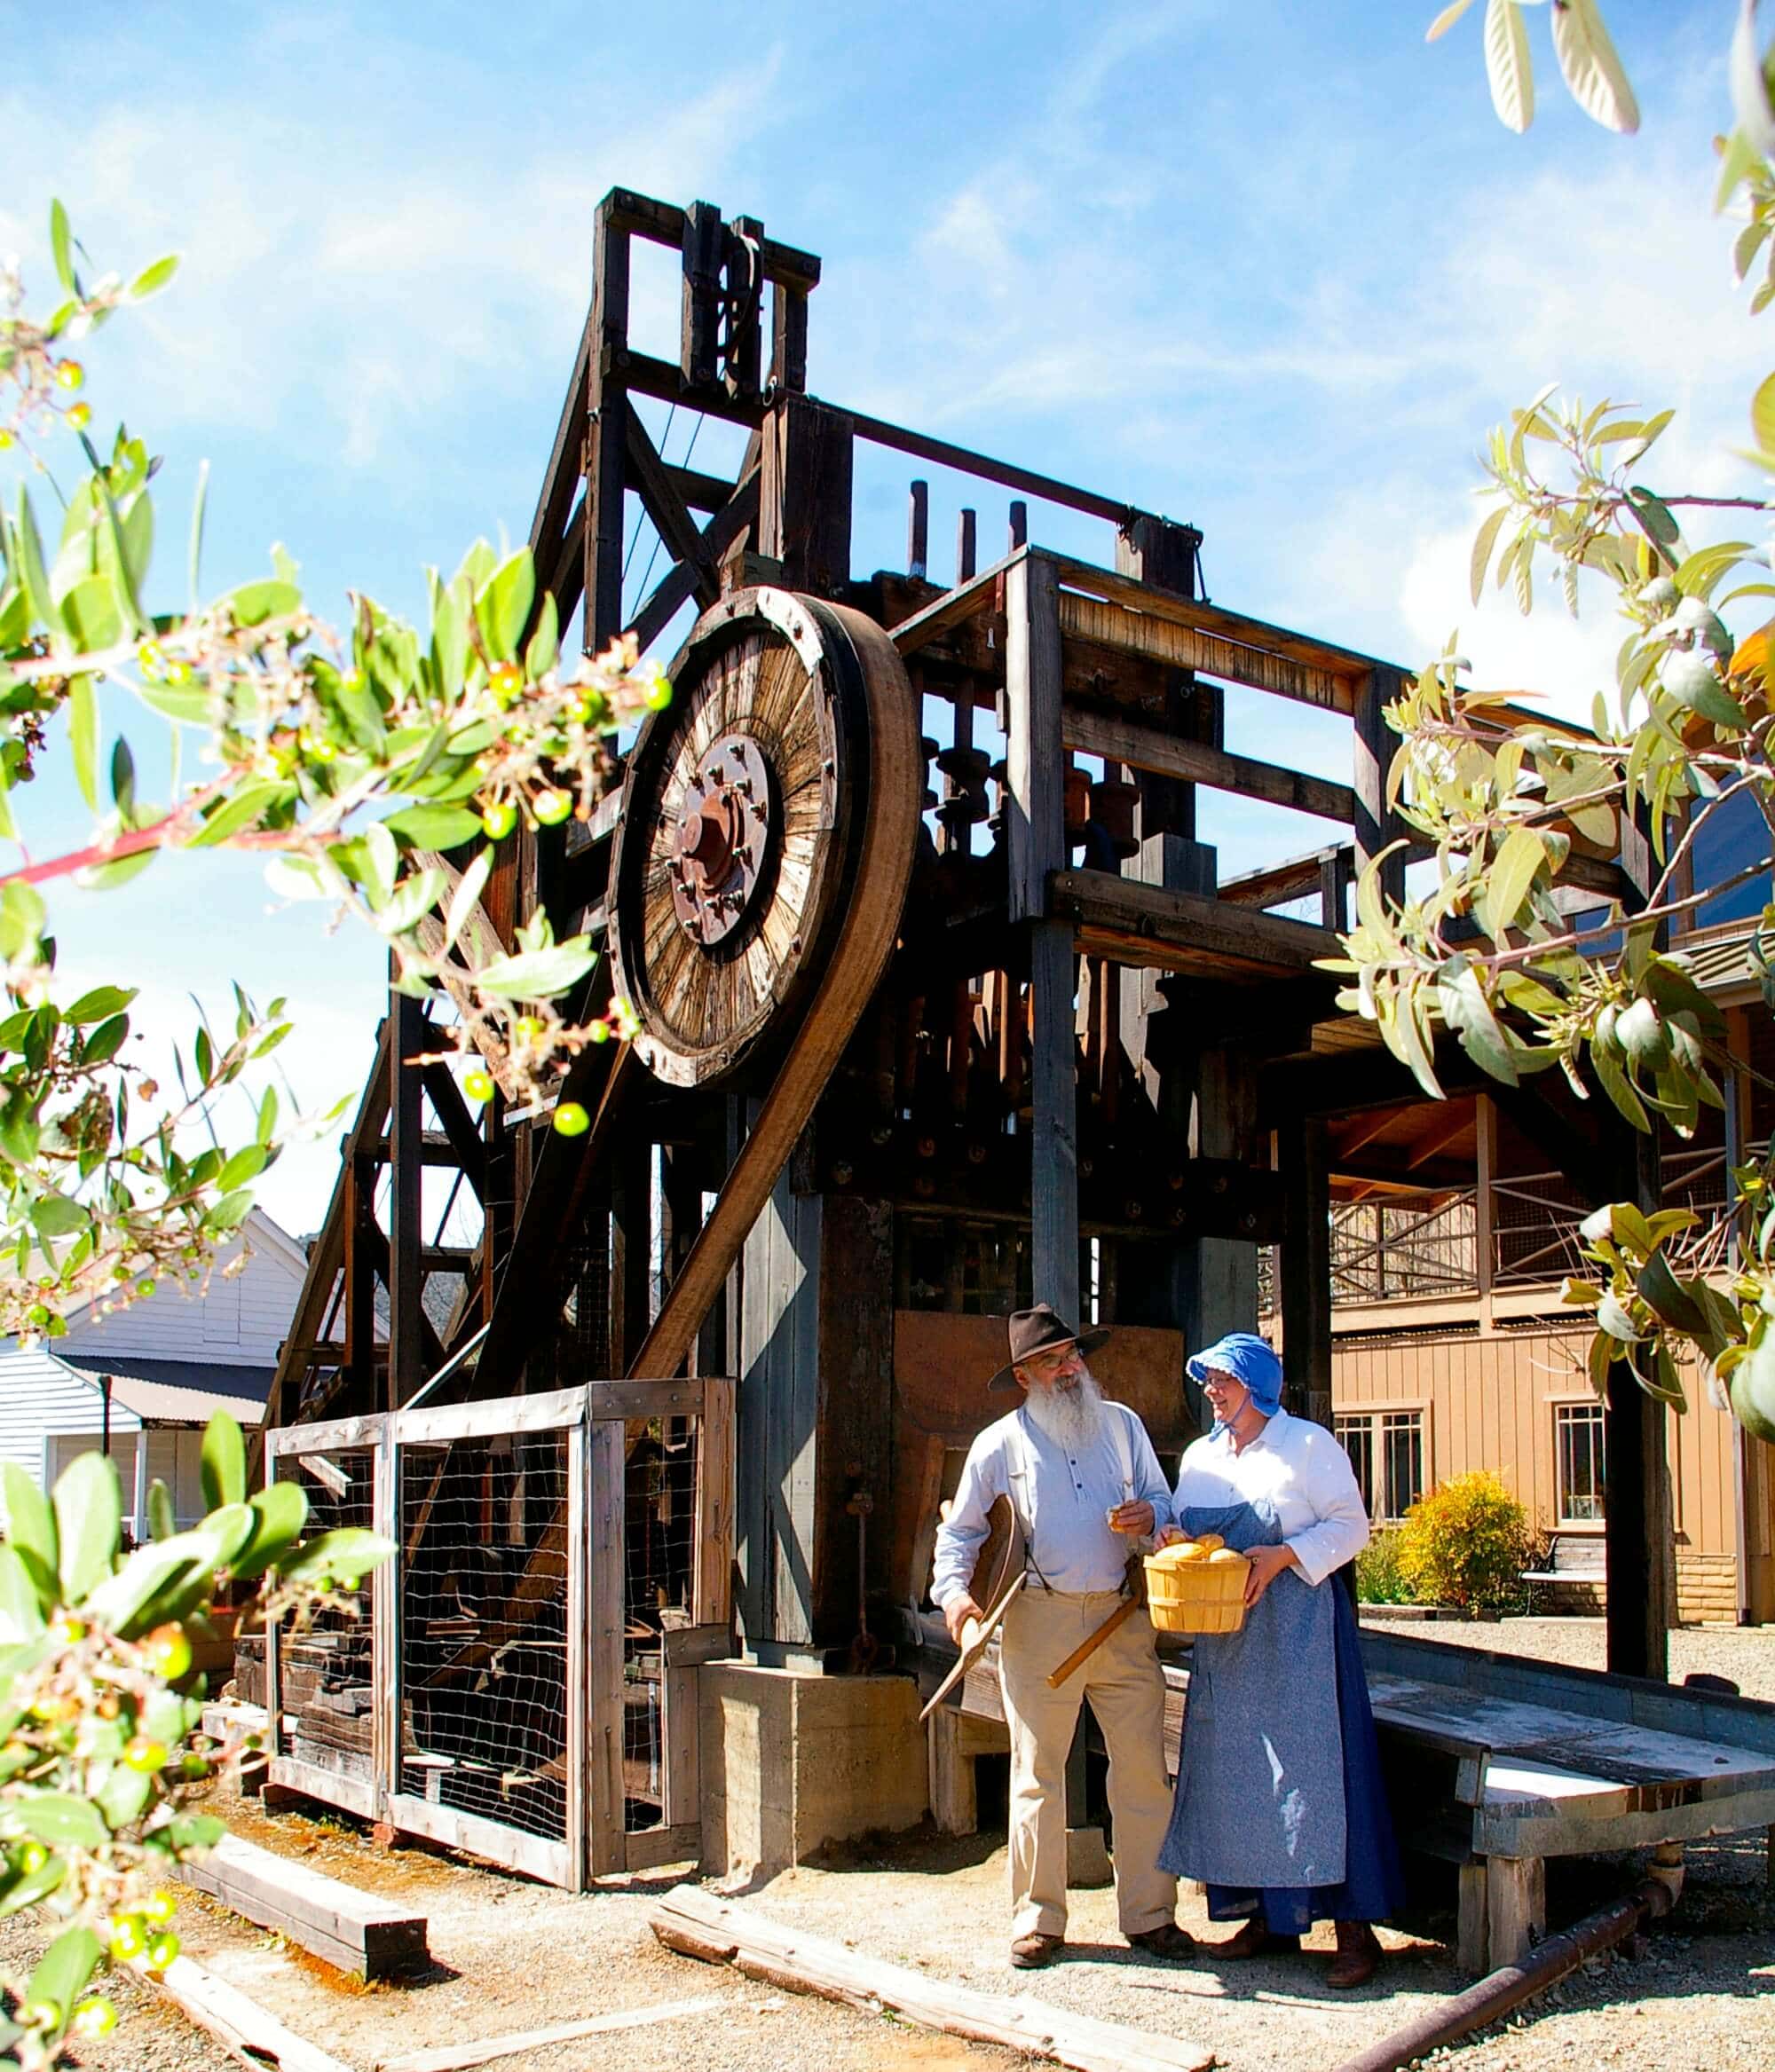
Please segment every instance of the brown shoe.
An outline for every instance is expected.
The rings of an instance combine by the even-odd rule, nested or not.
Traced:
[[[1243,1960],[1267,1955],[1298,1951],[1299,1942],[1298,1935],[1279,1935],[1272,1934],[1259,1917],[1251,1917],[1243,1923],[1233,1936],[1210,1947],[1208,1954],[1220,1958]]]
[[[1339,1921],[1336,1925],[1337,1953],[1331,1962],[1326,1974],[1328,1985],[1337,1989],[1353,1989],[1367,1983],[1372,1978],[1384,1951],[1371,1926],[1368,1923]]]
[[[1187,1962],[1194,1959],[1197,1950],[1196,1939],[1173,1921],[1161,1924],[1148,1930],[1129,1934],[1126,1939],[1132,1949],[1164,1961]]]
[[[1010,1963],[1015,1968],[1039,1968],[1048,1964],[1064,1946],[1063,1935],[1037,1932],[1016,1938],[1011,1945]]]

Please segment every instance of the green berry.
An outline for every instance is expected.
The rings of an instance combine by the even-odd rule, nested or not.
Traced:
[[[556,826],[568,817],[572,810],[572,800],[568,794],[559,790],[548,789],[537,793],[532,801],[532,810],[537,822],[543,826]]]
[[[14,434],[7,428],[0,427],[0,451],[9,450],[15,443]]]
[[[147,1953],[149,1966],[155,1971],[164,1971],[179,1955],[180,1941],[178,1935],[169,1932],[155,1936],[148,1945]]]
[[[122,1760],[127,1767],[141,1774],[151,1775],[163,1769],[169,1761],[169,1751],[164,1744],[142,1735],[132,1737],[124,1749]]]
[[[147,1657],[148,1666],[154,1674],[168,1681],[176,1681],[187,1674],[192,1666],[193,1654],[188,1637],[179,1626],[169,1623],[154,1629],[143,1643]]]
[[[524,674],[513,661],[502,661],[493,666],[489,674],[490,686],[496,698],[502,704],[509,704],[517,697],[524,684]]]
[[[59,2030],[62,2025],[62,2011],[57,2003],[48,1999],[26,2002],[20,2009],[19,2021],[24,2028],[39,2030]]]
[[[84,370],[80,362],[70,359],[62,361],[57,366],[54,377],[58,386],[66,391],[76,392],[84,385]]]
[[[481,823],[487,838],[495,842],[501,841],[511,833],[517,820],[516,808],[509,802],[497,801],[487,805],[482,809]]]
[[[130,1962],[140,1957],[148,1945],[141,1917],[131,1914],[114,1918],[111,1924],[109,1948],[112,1958],[118,1962]]]
[[[540,1042],[545,1036],[545,1025],[540,1017],[526,1014],[517,1018],[513,1026],[514,1035],[521,1040],[530,1043]]]
[[[163,1890],[155,1890],[143,1909],[146,1918],[158,1927],[163,1927],[172,1920],[177,1910],[177,1903],[170,1893]]]
[[[589,1116],[585,1107],[578,1102],[567,1101],[559,1104],[556,1108],[553,1120],[554,1131],[565,1137],[572,1138],[583,1135],[589,1127]]]
[[[495,1083],[491,1075],[484,1070],[475,1070],[467,1074],[462,1083],[463,1091],[467,1099],[478,1103],[484,1103],[492,1099],[495,1091]]]
[[[670,705],[673,694],[672,686],[664,677],[660,677],[649,685],[644,695],[644,702],[648,710],[657,713],[665,709]]]
[[[90,2038],[102,2038],[115,2028],[117,2021],[115,2010],[106,2000],[95,1997],[83,2001],[75,2007],[73,2017],[73,2026],[78,2034]]]
[[[20,1850],[18,1860],[20,1867],[26,1875],[33,1875],[43,1869],[48,1859],[48,1851],[41,1843],[28,1840]]]
[[[70,428],[77,431],[83,430],[91,421],[91,406],[83,401],[72,405],[66,413],[67,421]]]

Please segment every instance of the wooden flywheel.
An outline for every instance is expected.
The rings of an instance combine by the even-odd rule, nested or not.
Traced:
[[[809,1004],[858,886],[878,707],[888,700],[897,715],[911,705],[911,689],[893,644],[872,624],[809,597],[763,587],[733,593],[703,616],[673,666],[674,702],[643,726],[628,760],[623,813],[613,863],[611,944],[615,989],[630,998],[643,1027],[635,1052],[657,1075],[675,1085],[699,1085],[738,1069],[768,1028],[782,1028]],[[896,920],[904,883],[884,888]]]

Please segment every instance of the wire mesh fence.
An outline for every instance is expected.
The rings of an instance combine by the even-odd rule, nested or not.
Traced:
[[[564,1430],[403,1446],[399,1463],[400,1610],[398,1668],[402,1724],[398,1773],[401,1792],[553,1840],[567,1834],[568,1690],[575,1638],[569,1633],[568,1446]]]
[[[314,1526],[363,1525],[394,1540],[397,1555],[356,1594],[356,1617],[329,1611],[269,1651],[274,1783],[572,1887],[592,1872],[682,1858],[697,1821],[696,1665],[726,1651],[732,1532],[731,1385],[726,1382],[592,1383],[539,1395],[300,1426],[266,1435],[272,1473],[309,1491]]]

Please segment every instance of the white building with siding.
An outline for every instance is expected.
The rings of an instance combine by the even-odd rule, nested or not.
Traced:
[[[260,1421],[280,1346],[290,1327],[307,1264],[301,1246],[269,1217],[255,1209],[201,1292],[169,1280],[152,1296],[104,1316],[93,1302],[69,1314],[67,1335],[26,1350],[14,1339],[0,1340],[0,1459],[12,1460],[47,1489],[75,1454],[107,1446],[122,1483],[125,1512],[138,1540],[146,1536],[146,1494],[153,1478],[166,1482],[180,1525],[194,1523],[204,1512],[198,1467],[202,1430],[216,1409],[225,1408],[249,1430]],[[245,1249],[248,1257],[237,1274],[225,1278],[220,1267]]]

